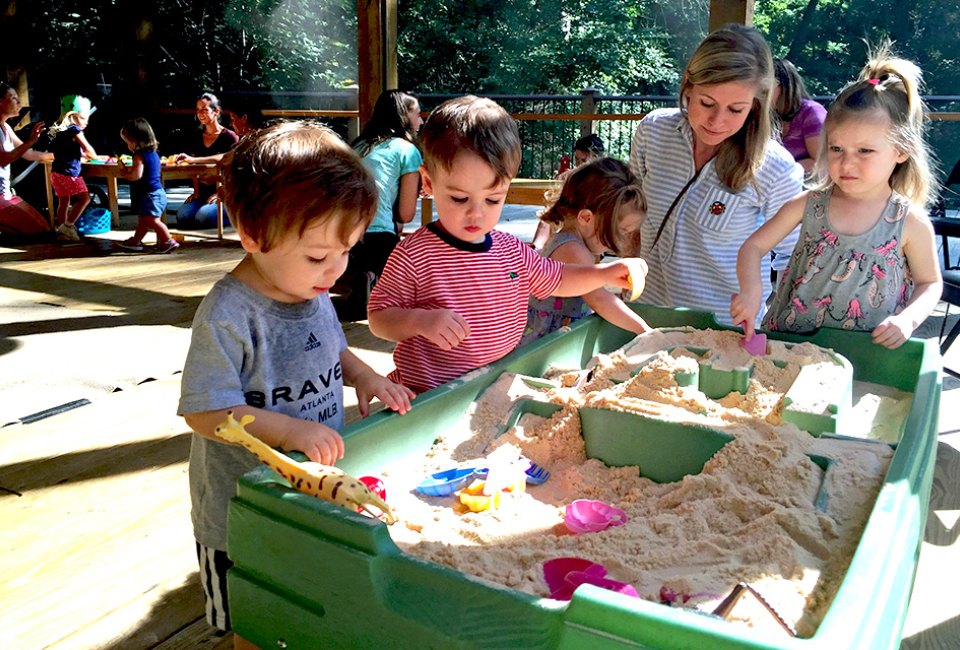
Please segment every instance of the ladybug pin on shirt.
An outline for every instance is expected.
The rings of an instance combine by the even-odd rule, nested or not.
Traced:
[[[716,201],[709,207],[710,213],[716,216],[722,215],[726,210],[726,205],[720,201]]]

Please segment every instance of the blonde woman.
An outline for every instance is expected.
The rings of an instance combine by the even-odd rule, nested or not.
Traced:
[[[644,299],[652,304],[693,308],[713,312],[721,322],[730,323],[729,300],[738,289],[736,267],[738,248],[755,230],[802,190],[803,170],[780,144],[772,139],[771,92],[774,83],[772,59],[768,45],[756,29],[730,24],[705,37],[686,66],[681,82],[679,108],[654,110],[641,121],[632,139],[630,166],[642,188],[648,212],[642,228],[639,255],[650,265]],[[774,250],[773,268],[783,269],[798,238],[793,231]],[[770,274],[771,258],[763,260],[763,295],[771,293]]]

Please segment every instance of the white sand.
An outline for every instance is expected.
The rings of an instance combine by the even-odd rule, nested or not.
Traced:
[[[591,361],[592,374],[581,390],[572,387],[585,373],[559,369],[551,376],[565,387],[548,390],[531,387],[514,375],[504,375],[486,391],[460,428],[439,439],[421,467],[389,469],[384,475],[391,503],[403,522],[390,528],[394,540],[406,552],[499,584],[542,597],[550,596],[541,572],[544,560],[574,555],[605,565],[609,578],[632,584],[643,598],[659,602],[662,588],[693,596],[685,605],[710,613],[738,582],[749,583],[800,636],[811,636],[828,608],[859,539],[893,452],[888,446],[872,442],[820,440],[779,419],[782,397],[803,367],[821,363],[826,388],[830,389],[831,353],[806,343],[788,348],[771,341],[770,355],[757,359],[741,353],[736,333],[682,329],[644,334],[618,352]],[[662,486],[639,476],[637,467],[610,467],[586,458],[577,408],[584,405],[627,411],[661,419],[710,427],[734,436],[698,473]],[[548,481],[519,494],[504,494],[500,509],[469,513],[454,497],[423,497],[413,489],[428,474],[457,466],[486,465],[491,452],[511,456],[521,453],[552,472]],[[719,400],[709,399],[695,387],[678,387],[673,373],[697,369],[697,355],[677,345],[707,347],[714,368],[755,365],[746,396],[735,392]],[[627,512],[628,523],[599,532],[575,536],[563,525],[564,505],[578,498],[599,499]],[[513,404],[526,395],[565,406],[549,420],[528,414],[514,428],[496,437]],[[740,624],[768,627],[764,613],[732,616]],[[821,485],[827,486],[827,507],[822,513],[813,506]],[[807,454],[819,455],[834,461],[827,475]],[[900,430],[901,424],[884,422],[885,435]],[[886,421],[906,409],[884,409]],[[902,405],[903,395],[884,397]]]

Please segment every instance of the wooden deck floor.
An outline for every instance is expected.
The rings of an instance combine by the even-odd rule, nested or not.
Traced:
[[[237,243],[191,242],[175,255],[159,256],[117,254],[105,240],[95,247],[30,246],[24,249],[0,249],[0,378],[24,375],[71,376],[94,370],[88,366],[76,367],[81,353],[58,342],[88,339],[104,342],[116,332],[116,348],[99,350],[104,366],[112,363],[124,373],[123,389],[112,393],[108,383],[87,388],[90,404],[27,424],[17,423],[0,428],[0,589],[0,649],[75,648],[173,649],[233,647],[232,636],[218,637],[205,625],[190,527],[186,469],[190,432],[175,414],[180,376],[173,371],[159,377],[154,367],[137,374],[122,364],[140,365],[138,353],[162,327],[173,331],[163,355],[183,361],[185,338],[173,335],[186,331],[195,308],[210,286],[241,258]],[[955,596],[960,555],[960,384],[951,379],[946,383],[934,490],[903,648],[960,648],[960,602]],[[344,326],[351,345],[368,363],[383,371],[391,366],[389,345],[372,337],[362,323]],[[51,349],[45,358],[36,349]]]

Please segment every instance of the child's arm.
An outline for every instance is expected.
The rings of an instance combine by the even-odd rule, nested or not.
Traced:
[[[914,289],[910,299],[902,311],[883,320],[872,332],[872,338],[875,343],[891,349],[899,347],[911,336],[913,332],[930,314],[938,303],[942,292],[942,279],[936,252],[936,241],[932,225],[925,216],[911,209],[906,218],[903,230],[903,251],[913,279]]]
[[[753,336],[756,316],[759,312],[762,300],[762,281],[760,273],[762,259],[801,223],[808,193],[804,193],[785,203],[775,216],[767,221],[742,244],[738,252],[737,270],[740,292],[732,298],[730,312],[734,324],[744,323],[744,332],[747,337]]]
[[[142,177],[143,169],[143,157],[139,154],[135,154],[133,157],[131,166],[127,167],[119,156],[117,157],[118,175],[128,181],[134,181],[138,180]]]
[[[371,332],[380,339],[398,342],[422,335],[443,350],[455,349],[471,332],[468,323],[460,314],[448,309],[434,309],[390,307],[380,310],[368,311],[368,322]]]
[[[399,180],[399,191],[397,199],[397,215],[403,223],[410,223],[416,215],[417,202],[420,188],[420,176],[419,172],[411,172],[401,176]]]
[[[82,132],[78,132],[74,139],[80,144],[83,156],[88,160],[95,159],[97,154],[93,147],[89,143]]]
[[[220,163],[223,159],[226,153],[222,153],[205,156],[192,156],[185,153],[181,153],[176,155],[174,159],[175,163],[198,164],[203,164]]]
[[[8,152],[0,149],[0,166],[6,166],[22,157],[26,160],[33,162],[48,162],[54,160],[54,155],[49,152],[39,152],[32,149],[32,146],[38,141],[44,126],[44,122],[37,122],[34,125],[26,141],[21,141],[14,131],[4,125],[0,125],[6,131],[5,135],[9,137],[14,146],[12,150]]]
[[[564,264],[561,282],[552,295],[562,297],[581,296],[608,285],[623,289],[632,289],[631,277],[642,279],[646,276],[647,268],[646,262],[639,258],[625,258],[618,261],[598,264]]]
[[[583,299],[591,309],[604,319],[620,328],[639,334],[651,330],[649,325],[617,296],[606,289],[601,287],[584,295]],[[593,255],[586,246],[579,242],[572,241],[557,247],[549,257],[569,264],[577,264],[586,265],[595,263]],[[546,225],[543,221],[539,223]]]
[[[184,419],[193,431],[205,437],[222,442],[218,436],[214,433],[214,429],[226,419],[226,413],[232,410],[238,422],[246,413],[255,416],[255,421],[247,427],[247,431],[272,447],[279,448],[286,451],[299,451],[305,454],[313,461],[328,465],[332,465],[343,457],[344,449],[342,438],[334,429],[320,423],[296,418],[272,411],[248,406],[244,404],[213,411],[183,414]]]
[[[347,349],[340,353],[340,359],[346,385],[355,387],[357,395],[359,411],[364,418],[369,414],[369,404],[372,397],[377,397],[389,408],[401,414],[405,413],[411,409],[410,400],[417,396],[413,391],[382,376],[365,363],[351,351]]]

